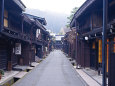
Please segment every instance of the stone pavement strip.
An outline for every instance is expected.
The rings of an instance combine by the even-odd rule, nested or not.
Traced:
[[[88,75],[80,69],[76,69],[76,70],[80,75],[88,84],[90,86],[102,86],[98,83]]]
[[[70,62],[63,53],[62,51],[58,50],[54,50],[54,51],[50,53],[48,57],[44,60],[30,72],[25,76],[14,84],[12,85],[15,86],[89,86],[86,83],[80,76],[73,67]]]

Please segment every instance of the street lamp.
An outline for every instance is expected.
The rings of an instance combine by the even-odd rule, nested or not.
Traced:
[[[85,40],[88,40],[88,37],[86,35]]]

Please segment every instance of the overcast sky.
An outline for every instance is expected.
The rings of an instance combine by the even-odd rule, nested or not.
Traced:
[[[24,4],[25,4],[27,8],[38,9],[44,11],[48,11],[55,12],[59,13],[70,14],[71,10],[75,7],[80,7],[83,3],[85,0],[22,0]]]

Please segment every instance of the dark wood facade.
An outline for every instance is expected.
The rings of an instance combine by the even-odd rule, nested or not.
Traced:
[[[24,14],[23,12],[25,9],[25,5],[19,0],[1,0],[0,3],[0,69],[11,70],[13,66],[17,65],[30,65],[32,61],[33,63],[35,60],[35,56],[39,55],[39,57],[42,58],[46,53],[46,47],[48,47],[48,42],[49,34],[46,30],[44,26],[45,24],[46,26],[46,22],[44,18],[42,18],[31,15],[32,17],[29,16],[29,14]],[[38,28],[39,30],[40,33],[38,33]],[[40,51],[38,49],[39,47]],[[40,55],[38,54],[42,54]]]
[[[103,34],[102,30],[103,24],[103,4],[102,0],[87,0],[78,10],[75,14],[70,24],[71,28],[74,27],[76,27],[77,36],[76,41],[76,60],[78,64],[82,67],[89,67],[96,70],[101,71],[102,65],[102,38]],[[115,72],[114,67],[115,63],[113,58],[114,56],[114,35],[115,13],[114,11],[115,7],[115,1],[113,0],[108,0],[108,15],[107,20],[108,18],[107,31],[107,40],[106,47],[107,45],[106,52],[106,73],[108,74],[109,80],[109,86],[113,86],[115,85],[114,81],[115,77],[113,72]]]
[[[17,39],[20,39],[19,33],[20,34],[22,30],[21,25],[21,17],[20,15],[25,8],[25,7],[23,4],[22,7],[18,6],[22,4],[22,2],[21,1],[17,1],[17,5],[15,1],[3,0],[1,0],[0,3],[1,4],[0,7],[1,5],[0,10],[0,27],[1,25],[0,30],[1,31],[0,34],[1,35],[0,38],[1,39],[0,42],[1,50],[0,50],[1,52],[0,63],[1,61],[0,65],[1,63],[0,69],[4,69],[11,70],[13,65],[19,64],[18,63],[18,59],[16,55],[15,54],[15,44],[17,41]],[[4,53],[4,55],[1,54]]]
[[[76,29],[74,28],[72,28],[72,30],[66,33],[63,39],[63,50],[66,54],[70,55],[68,56],[72,58],[72,59],[76,59],[75,55],[76,57],[76,52],[75,54],[76,50]]]

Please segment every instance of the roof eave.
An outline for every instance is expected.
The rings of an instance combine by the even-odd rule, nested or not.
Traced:
[[[24,12],[26,7],[21,0],[13,0],[15,4],[16,3],[19,7],[20,9],[21,7],[22,12],[23,10]]]
[[[96,0],[86,0],[83,5],[79,8],[75,14],[75,18],[77,19],[87,8],[93,4]]]

